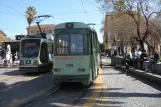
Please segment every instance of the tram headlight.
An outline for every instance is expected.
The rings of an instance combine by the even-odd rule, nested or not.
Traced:
[[[85,72],[86,69],[84,68],[78,68],[78,72]]]
[[[36,65],[38,64],[38,61],[36,60],[35,59],[33,64]]]
[[[54,70],[52,71],[56,72],[60,72],[60,68],[54,68]]]
[[[24,65],[24,60],[20,60],[20,65]]]

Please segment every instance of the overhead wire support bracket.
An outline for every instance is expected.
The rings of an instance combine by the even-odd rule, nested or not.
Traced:
[[[42,32],[41,28],[39,24],[41,22],[47,18],[53,17],[54,18],[52,15],[38,15],[40,16],[36,16],[36,22],[39,28],[41,35],[42,33]],[[44,19],[39,19],[42,18]]]

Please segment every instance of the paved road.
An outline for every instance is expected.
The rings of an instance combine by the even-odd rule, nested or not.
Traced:
[[[103,67],[103,71],[102,76],[103,74],[103,79],[105,83],[108,88],[107,90],[105,89],[107,93],[108,101],[106,104],[106,106],[119,107],[117,106],[130,107],[161,107],[161,86],[158,84],[156,84],[147,80],[145,80],[136,76],[135,76],[128,74],[127,75],[125,74],[119,70],[109,66],[105,66],[107,67]],[[106,58],[107,59],[103,59],[103,62],[107,64],[108,62],[109,64],[110,60]]]
[[[31,96],[38,92],[46,89],[52,85],[53,83],[53,77],[52,72],[49,72],[45,74],[40,73],[25,75],[20,75],[20,71],[19,73],[18,69],[10,68],[1,68],[0,71],[1,71],[0,76],[0,107],[7,107],[6,105],[14,104],[13,102],[17,102],[16,104],[18,104],[28,99],[28,97],[29,95],[31,99]]]
[[[106,57],[103,57],[103,65],[103,70],[99,75],[104,83],[104,87],[101,86],[102,84],[99,79],[98,83],[93,83],[96,84],[96,88],[91,88],[89,92],[80,102],[82,102],[77,106],[81,106],[85,104],[84,103],[88,101],[89,96],[94,95],[92,96],[102,95],[102,97],[97,97],[96,99],[92,97],[90,98],[96,100],[97,100],[94,105],[96,106],[96,107],[101,105],[105,107],[121,107],[119,106],[128,107],[161,107],[161,86],[152,82],[140,78],[129,74],[125,74],[119,70],[114,68],[110,66],[108,66],[110,63],[110,59]],[[1,75],[14,76],[13,78],[6,79],[9,81],[1,80],[0,80],[0,106],[3,106],[12,102],[15,101],[19,102],[24,101],[29,98],[34,94],[39,92],[52,85],[53,81],[52,76],[52,72],[47,73],[42,75],[28,75],[24,77],[27,81],[23,81],[21,76],[21,79],[18,74],[18,71],[14,70],[11,73],[10,69],[9,71],[4,71],[4,69],[1,73]],[[62,91],[51,96],[46,99],[41,101],[37,104],[33,106],[35,107],[62,107],[62,106],[66,107],[70,105],[73,101],[79,97],[84,89],[78,86],[72,85],[70,86],[72,87],[67,87],[62,90]],[[16,82],[12,82],[14,77]],[[27,80],[27,77],[28,78],[33,78],[35,79],[31,79]],[[20,84],[16,86],[17,83],[23,83],[21,84]],[[1,86],[3,85],[7,87],[5,87]],[[0,77],[0,79],[4,78]]]

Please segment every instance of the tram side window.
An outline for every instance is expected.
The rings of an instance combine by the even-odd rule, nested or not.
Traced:
[[[48,50],[47,43],[42,43],[41,48],[40,57],[40,61],[44,63],[47,63],[48,61]]]
[[[84,53],[87,54],[88,54],[88,49],[89,51],[88,45],[88,41],[89,35],[88,34],[84,36]]]
[[[57,46],[56,53],[59,54],[69,54],[69,36],[67,35],[58,35],[57,38],[57,42],[56,40]]]

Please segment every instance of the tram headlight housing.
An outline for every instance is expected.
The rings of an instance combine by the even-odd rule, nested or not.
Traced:
[[[78,72],[85,72],[87,70],[84,68],[78,68]]]
[[[24,65],[24,60],[20,60],[20,65]]]
[[[38,61],[36,60],[35,59],[33,64],[36,65],[38,64]]]
[[[53,71],[56,72],[60,72],[60,68],[54,68]]]

